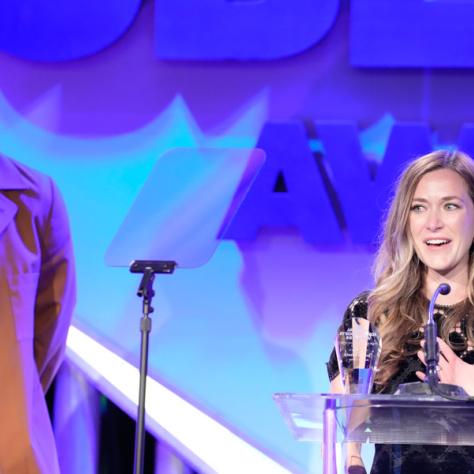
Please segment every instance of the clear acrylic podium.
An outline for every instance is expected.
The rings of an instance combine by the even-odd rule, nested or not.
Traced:
[[[449,401],[436,396],[360,395],[314,394],[277,393],[273,397],[279,407],[283,417],[298,441],[323,442],[323,458],[324,474],[333,474],[337,472],[336,457],[336,443],[358,442],[363,443],[408,444],[474,445],[474,403]]]

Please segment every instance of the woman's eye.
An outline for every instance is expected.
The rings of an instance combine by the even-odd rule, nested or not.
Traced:
[[[453,203],[447,203],[446,202],[445,207],[447,210],[452,210],[457,209],[460,207],[457,204]]]
[[[412,205],[410,209],[413,212],[418,213],[423,211],[424,207],[422,205],[416,204],[417,205]]]

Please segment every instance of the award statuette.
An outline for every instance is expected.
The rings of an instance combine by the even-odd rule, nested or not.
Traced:
[[[345,393],[348,394],[367,394],[371,393],[375,373],[381,350],[381,340],[378,333],[371,323],[366,318],[353,317],[344,322],[337,335],[335,343],[338,364]]]

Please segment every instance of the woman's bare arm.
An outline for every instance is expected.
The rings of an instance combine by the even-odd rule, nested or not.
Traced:
[[[346,451],[347,455],[346,464],[346,471],[351,466],[359,466],[364,467],[363,461],[361,457],[361,447],[360,443],[355,443],[351,442],[346,444]],[[330,382],[330,393],[338,393],[343,394],[344,392],[342,381],[340,374],[339,374]]]

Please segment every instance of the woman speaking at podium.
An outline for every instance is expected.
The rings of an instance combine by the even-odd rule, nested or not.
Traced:
[[[448,283],[452,291],[439,297],[435,310],[435,320],[438,327],[440,356],[437,368],[439,381],[460,386],[470,395],[474,394],[474,300],[474,161],[462,152],[436,151],[412,161],[400,177],[384,226],[382,241],[375,259],[374,270],[375,288],[356,297],[345,312],[344,319],[356,316],[367,318],[377,327],[382,340],[382,348],[373,393],[393,394],[401,384],[425,379],[423,328],[426,322],[430,298],[441,283]],[[421,474],[474,473],[474,446],[406,445],[387,445],[375,445],[375,454],[371,470],[371,474]],[[349,444],[347,452],[347,473],[365,473],[359,445]],[[327,365],[332,393],[343,393],[343,388],[334,350]]]

